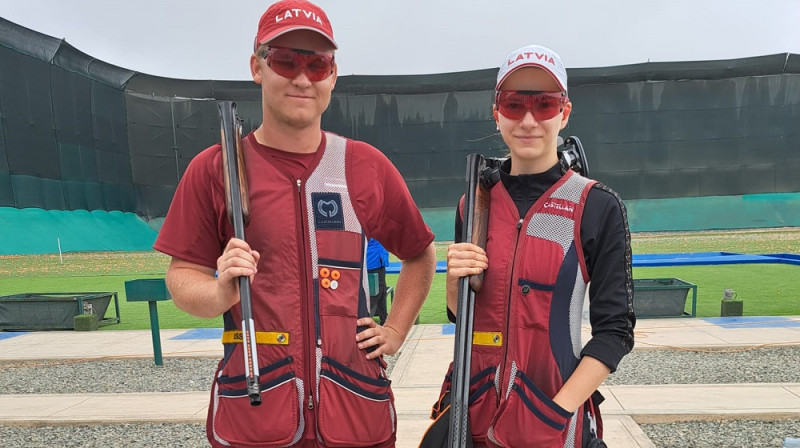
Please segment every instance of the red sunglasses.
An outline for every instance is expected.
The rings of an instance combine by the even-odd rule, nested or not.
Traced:
[[[333,72],[334,62],[334,55],[330,52],[319,52],[281,47],[268,47],[267,51],[264,57],[268,66],[276,73],[281,76],[290,79],[294,79],[302,70],[306,75],[310,81],[315,82],[328,78]]]
[[[496,96],[495,103],[496,107],[500,114],[512,120],[521,120],[529,110],[530,110],[537,121],[544,121],[552,118],[562,111],[568,100],[565,92],[516,91],[499,91]]]

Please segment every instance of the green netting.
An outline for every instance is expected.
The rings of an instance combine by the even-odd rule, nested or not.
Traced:
[[[733,196],[713,196],[672,199],[658,199],[625,201],[631,230],[635,232],[662,231],[689,231],[715,229],[757,228],[774,227],[800,227],[800,193],[776,193]]]
[[[800,193],[776,193],[730,196],[713,196],[670,199],[644,199],[624,201],[627,209],[630,231],[635,232],[676,231],[698,231],[703,230],[784,227],[800,227]],[[454,237],[454,219],[455,207],[421,209],[423,218],[435,234],[435,241],[452,241]]]
[[[455,207],[442,207],[440,208],[431,208],[421,209],[421,213],[425,222],[435,234],[435,241],[453,241],[454,237],[455,215]]]
[[[0,255],[58,253],[60,242],[61,252],[106,251],[142,251],[151,250],[157,234],[147,223],[132,213],[81,210],[71,211],[32,209],[20,209],[0,207]]]

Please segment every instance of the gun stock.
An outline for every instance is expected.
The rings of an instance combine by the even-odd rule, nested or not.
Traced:
[[[476,182],[475,201],[473,211],[473,218],[471,243],[485,249],[488,229],[488,221],[490,197],[490,192],[483,182]],[[484,271],[479,274],[469,276],[469,284],[471,289],[477,293],[482,289],[484,275]]]

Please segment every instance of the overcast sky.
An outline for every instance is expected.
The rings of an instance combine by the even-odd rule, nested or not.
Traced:
[[[421,74],[496,68],[509,51],[533,42],[548,46],[559,52],[568,68],[609,66],[646,62],[728,59],[800,51],[800,0],[549,0],[317,0],[331,20],[340,49],[337,53],[340,74]],[[271,1],[213,0],[0,0],[0,17],[45,34],[62,39],[91,56],[125,68],[154,75],[188,79],[250,80],[248,64],[258,20]]]

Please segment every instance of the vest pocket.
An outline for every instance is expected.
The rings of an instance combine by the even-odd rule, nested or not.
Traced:
[[[562,447],[565,441],[567,425],[572,414],[562,408],[536,386],[532,380],[521,371],[517,371],[507,400],[499,412],[496,419],[492,425],[493,439],[499,446],[512,447],[532,446],[539,447]]]
[[[357,317],[360,304],[358,300],[361,295],[361,271],[359,263],[325,259],[325,265],[321,259],[316,287],[319,299],[318,312],[323,315],[331,315]],[[366,307],[366,302],[362,305]]]
[[[470,427],[474,439],[480,439],[484,438],[497,408],[497,395],[494,381],[495,367],[489,367],[470,378],[469,413]]]
[[[225,370],[243,370],[230,365],[230,359],[219,373],[214,383],[211,421],[214,438],[224,443],[239,446],[279,447],[297,442],[302,435],[303,423],[301,408],[304,395],[302,381],[296,377],[292,367],[292,358],[289,357],[259,369],[259,378],[263,404],[251,407],[247,394],[245,376],[241,374],[231,374]],[[240,346],[235,350],[241,350]]]
[[[554,285],[538,283],[522,279],[519,279],[515,290],[519,305],[516,308],[518,316],[518,325],[523,328],[533,328],[548,332],[549,326],[549,318]]]
[[[384,378],[373,378],[355,371],[328,357],[323,357],[319,383],[319,432],[327,447],[359,447],[377,445],[388,441],[394,434],[396,427],[396,416],[390,387],[391,381]]]

